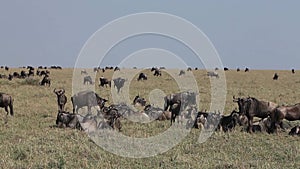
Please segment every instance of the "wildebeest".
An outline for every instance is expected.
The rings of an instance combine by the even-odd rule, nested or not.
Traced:
[[[116,66],[114,69],[114,71],[120,71],[120,68]]]
[[[252,97],[244,98],[237,98],[233,97],[233,101],[238,103],[239,111],[240,115],[246,115],[246,116],[248,119],[248,132],[252,133],[253,118],[256,117],[263,118],[261,119],[266,118],[273,113],[277,106],[278,105],[272,102],[263,101],[259,101],[258,99]]]
[[[91,76],[86,76],[85,75],[83,84],[93,84],[93,82]]]
[[[11,95],[7,94],[1,92],[0,95],[0,107],[4,108],[7,113],[7,116],[10,113],[11,117],[12,116],[14,115],[13,106],[13,102],[14,100]],[[8,110],[8,106],[10,110],[10,112]]]
[[[88,113],[92,112],[91,111],[91,107],[94,106],[99,106],[100,108],[100,109],[104,107],[105,104],[108,100],[105,99],[100,97],[98,94],[92,91],[82,91],[76,94],[71,97],[71,101],[73,106],[73,113],[75,113],[75,109],[76,109],[76,113],[78,113],[78,109],[83,107],[86,106],[88,107]]]
[[[296,73],[295,72],[294,68],[293,70],[292,68],[292,74]]]
[[[161,76],[161,71],[157,68],[153,67],[151,70],[152,73],[154,70],[154,74],[152,75],[157,76]]]
[[[192,71],[192,69],[193,68],[189,67],[188,66],[187,71]]]
[[[133,105],[140,104],[141,106],[145,106],[146,104],[146,100],[138,95],[136,96],[135,97],[133,101]]]
[[[51,80],[47,74],[46,74],[43,78],[41,82],[39,84],[42,86],[48,85],[50,88],[51,83]]]
[[[226,116],[222,115],[220,121],[219,126],[218,124],[218,129],[221,129],[221,127],[224,132],[230,131],[235,128],[235,127],[238,123],[239,119],[239,114],[235,111],[233,111],[230,115]]]
[[[180,70],[179,75],[180,76],[185,74],[185,71],[184,70]]]
[[[114,84],[114,88],[115,86],[117,88],[117,92],[119,93],[121,88],[123,87],[126,80],[120,77],[119,77],[115,79],[113,79]]]
[[[241,71],[240,70],[240,68],[237,68],[237,72]]]
[[[140,73],[137,80],[139,81],[140,80],[147,80],[147,78],[146,74],[142,73]]]
[[[285,119],[289,121],[291,121],[300,120],[300,103],[297,104],[289,106],[282,106],[275,108],[271,114],[272,124],[273,133],[275,130],[276,132],[280,125],[282,125],[282,120]]]
[[[106,77],[105,79],[102,75],[102,78],[101,76],[99,80],[100,82],[99,86],[104,87],[104,86],[107,87],[107,84],[110,88],[111,86],[111,80],[108,80]]]
[[[9,69],[9,67],[7,66],[5,66],[5,70],[8,71]]]
[[[81,71],[81,76],[82,74],[87,75],[88,74],[86,70],[84,69],[82,70]]]
[[[171,118],[171,112],[167,111],[164,111],[163,109],[156,107],[150,106],[152,105],[147,105],[146,107],[145,105],[144,112],[150,117],[148,118],[161,121],[166,120],[170,120]]]
[[[249,68],[246,67],[245,70],[245,72],[249,72]]]
[[[176,115],[177,117],[180,113],[180,110],[184,110],[190,105],[196,105],[196,93],[190,91],[187,91],[183,92],[174,94],[170,94],[164,97],[164,102],[165,100],[164,107],[164,111],[167,111],[169,108],[169,110],[172,114],[171,123],[175,121]]]
[[[57,127],[61,128],[65,128],[67,127],[75,129],[79,129],[80,130],[82,129],[78,118],[78,115],[69,113],[70,112],[60,111],[59,111],[57,115],[56,123]]]
[[[277,73],[275,73],[273,77],[273,80],[278,80],[278,76],[279,77]]]
[[[9,74],[8,79],[10,82],[13,78],[13,75]]]
[[[229,69],[230,68],[224,67],[224,71],[228,71]]]
[[[64,111],[64,107],[67,102],[67,97],[65,95],[65,90],[63,89],[56,89],[56,87],[53,91],[57,96],[58,111]]]
[[[290,130],[289,135],[295,136],[296,135],[300,136],[300,125],[298,125],[294,127]]]
[[[219,77],[219,76],[217,72],[207,72],[207,76],[212,77],[220,78]]]

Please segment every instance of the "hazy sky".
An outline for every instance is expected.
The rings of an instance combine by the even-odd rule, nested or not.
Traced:
[[[300,69],[300,32],[300,9],[300,1],[281,1],[277,0],[261,1],[257,0],[247,1],[191,1],[187,2],[179,1],[108,1],[104,2],[96,1],[66,0],[67,1],[53,0],[44,1],[36,0],[1,0],[0,5],[0,65],[19,66],[28,65],[39,66],[60,65],[64,67],[74,67],[77,58],[81,49],[90,36],[103,26],[113,20],[126,15],[144,12],[161,12],[179,16],[191,22],[204,32],[218,51],[224,66],[235,69],[238,67],[242,68],[246,66],[252,69]],[[149,48],[157,48],[163,50],[156,50],[155,54],[168,55],[168,51],[177,55],[184,60],[191,67],[200,67],[201,63],[193,57],[193,53],[189,51],[180,43],[168,38],[154,35],[147,35],[139,37],[133,37],[120,43],[109,52],[103,61],[102,65],[118,65],[122,59],[130,55],[135,57],[136,66],[145,66],[145,59],[141,59],[135,54],[145,54],[144,57],[151,55],[146,52],[137,52]],[[169,62],[165,59],[160,60],[155,57],[156,62],[146,62],[169,67]]]

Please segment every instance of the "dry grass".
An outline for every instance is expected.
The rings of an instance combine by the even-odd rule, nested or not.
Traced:
[[[16,79],[9,81],[0,79],[0,91],[11,94],[14,98],[15,117],[8,116],[8,123],[4,123],[6,116],[4,109],[0,109],[0,164],[1,168],[297,168],[300,164],[300,152],[299,137],[289,137],[286,132],[282,132],[278,135],[270,135],[265,133],[251,134],[240,132],[240,127],[230,133],[215,132],[204,144],[198,144],[197,141],[200,131],[195,129],[179,144],[167,152],[149,158],[135,159],[120,157],[104,150],[93,143],[84,132],[75,130],[50,128],[55,123],[57,106],[56,99],[53,89],[62,87],[66,89],[68,100],[66,107],[68,111],[72,110],[70,99],[72,91],[72,69],[51,70],[52,87],[44,87],[35,85],[37,77],[28,81]],[[275,71],[261,70],[247,73],[243,72],[230,71],[226,72],[227,92],[226,106],[224,111],[226,115],[238,106],[232,102],[232,96],[253,96],[259,99],[271,101],[281,104],[291,104],[298,103],[300,90],[299,86],[300,80],[299,72],[293,75],[288,71],[276,71],[279,75],[279,81],[273,81],[272,77]],[[133,81],[130,85],[130,96],[131,100],[138,93],[148,99],[149,92],[157,88],[168,94],[179,90],[174,80],[163,72],[163,77],[153,77],[149,70],[144,70],[149,77],[148,81],[142,82]],[[149,137],[166,130],[169,126],[169,121],[163,122],[154,122],[147,124],[137,124],[123,119],[123,133],[129,136],[140,137]],[[199,70],[192,72],[196,78],[200,92],[200,109],[209,109],[210,103],[210,83],[205,71]],[[110,88],[99,88],[96,84],[96,92],[105,98],[111,98]],[[110,78],[114,71],[108,71],[104,73],[98,73],[97,77],[102,76]],[[1,75],[7,72],[0,70]],[[14,71],[19,69],[11,69]]]

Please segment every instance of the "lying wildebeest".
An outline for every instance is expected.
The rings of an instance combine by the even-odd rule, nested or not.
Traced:
[[[85,75],[83,84],[91,84],[89,85],[93,84],[93,82],[91,76],[86,76]]]
[[[78,93],[71,97],[71,99],[73,107],[73,113],[75,113],[75,109],[76,109],[76,113],[78,113],[78,109],[83,107],[86,106],[88,107],[88,113],[92,112],[91,111],[91,107],[94,106],[99,106],[100,108],[100,109],[104,107],[105,104],[108,100],[105,99],[100,97],[98,94],[92,91],[82,91]]]
[[[278,76],[279,77],[277,73],[275,73],[273,77],[273,80],[278,80]]]
[[[6,110],[8,116],[9,113],[8,108],[9,106],[10,111],[10,115],[12,116],[14,115],[13,108],[13,102],[14,100],[11,95],[3,93],[0,93],[0,107],[5,108],[5,112]]]
[[[207,76],[212,77],[220,78],[219,77],[219,76],[217,72],[207,72]]]
[[[180,70],[179,75],[180,76],[185,74],[185,71],[184,70]]]
[[[140,80],[147,80],[147,78],[146,74],[142,73],[140,73],[137,80],[139,81]]]
[[[292,136],[296,135],[300,136],[300,125],[298,125],[294,127],[290,130],[289,135],[293,135]]]
[[[102,77],[100,77],[99,81],[100,79],[100,83],[99,86],[104,87],[104,86],[107,87],[107,84],[110,88],[111,86],[111,81],[106,78],[105,79],[102,75]]]
[[[233,97],[233,101],[238,103],[239,111],[240,115],[246,115],[246,116],[248,119],[248,132],[252,133],[253,118],[256,117],[263,118],[261,119],[266,118],[270,115],[274,113],[272,113],[277,106],[278,105],[272,102],[263,101],[259,101],[258,99],[252,97],[244,98],[237,98]]]
[[[157,68],[153,67],[151,70],[152,73],[154,70],[154,74],[152,75],[157,76],[161,76],[161,71]]]
[[[282,106],[275,108],[271,114],[272,124],[273,133],[275,130],[276,132],[280,125],[282,125],[282,120],[285,119],[289,121],[291,121],[300,120],[300,103],[297,104],[289,106]]]
[[[63,89],[56,89],[56,87],[53,91],[57,96],[58,111],[61,112],[59,111],[64,111],[64,107],[67,101],[67,97],[65,95],[65,90]]]
[[[63,112],[58,112],[56,122],[57,127],[62,128],[70,127],[68,128],[70,128],[82,130],[80,123],[78,119],[78,115],[69,113],[70,112],[61,111]]]
[[[150,117],[148,118],[161,121],[166,120],[170,120],[171,118],[171,112],[167,111],[164,111],[163,109],[156,107],[150,106],[152,105],[147,105],[146,107],[145,105],[144,112]]]
[[[126,80],[120,77],[119,77],[115,79],[113,79],[114,84],[114,88],[115,86],[117,88],[117,92],[119,93],[121,88],[123,87]]]
[[[140,104],[141,106],[145,106],[146,105],[146,101],[145,98],[143,98],[138,95],[136,96],[135,97],[133,101],[133,105]]]
[[[48,85],[50,88],[51,83],[51,80],[47,74],[46,74],[43,78],[41,82],[39,84],[42,86]]]

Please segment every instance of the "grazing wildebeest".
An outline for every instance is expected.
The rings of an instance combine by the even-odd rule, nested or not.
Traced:
[[[82,74],[87,75],[88,74],[86,70],[84,69],[82,70],[81,71],[81,76]]]
[[[245,70],[245,72],[249,72],[249,68],[246,67]]]
[[[207,72],[207,76],[212,77],[220,78],[219,77],[219,76],[217,72]]]
[[[145,98],[143,98],[138,95],[134,98],[133,103],[133,105],[140,104],[141,106],[145,106],[146,105],[146,101]]]
[[[39,84],[42,86],[48,85],[50,88],[51,83],[51,80],[47,74],[46,74],[43,78],[41,82]]]
[[[161,76],[161,72],[158,68],[154,68],[154,66],[151,70],[152,73],[154,70],[154,74],[152,75],[157,76]]]
[[[20,74],[18,72],[14,72],[13,75],[14,78],[20,78]]]
[[[115,86],[117,88],[117,92],[119,93],[121,88],[123,87],[126,80],[120,77],[119,77],[115,79],[113,79],[114,84],[114,88]]]
[[[296,73],[295,72],[294,68],[293,70],[292,68],[292,74]]]
[[[180,76],[185,74],[185,71],[184,70],[180,70],[179,75]]]
[[[94,106],[99,106],[100,108],[100,109],[104,107],[105,104],[108,100],[105,99],[100,97],[98,94],[92,91],[82,91],[78,93],[71,97],[71,101],[73,106],[73,113],[75,113],[75,109],[76,109],[76,113],[78,113],[78,109],[83,107],[86,106],[88,107],[88,113],[92,112],[91,111],[91,107]]]
[[[102,78],[101,76],[99,80],[100,82],[99,86],[104,87],[104,86],[107,87],[107,84],[110,88],[111,86],[111,81],[106,78],[105,79],[102,75]]]
[[[79,115],[68,113],[70,112],[60,111],[59,111],[57,115],[56,123],[57,127],[62,128],[70,127],[68,128],[70,128],[82,130],[82,128],[79,121],[78,116]]]
[[[237,98],[233,97],[233,101],[238,103],[239,111],[240,115],[246,115],[246,116],[248,119],[248,132],[252,133],[253,118],[256,117],[262,118],[262,119],[272,115],[277,106],[278,105],[272,102],[263,101],[259,101],[258,99],[252,97],[244,98]]]
[[[276,131],[276,133],[280,125],[282,125],[282,120],[285,119],[289,121],[291,121],[300,120],[300,103],[297,104],[289,106],[280,106],[273,110],[272,114],[271,112],[272,126],[272,132]]]
[[[8,79],[10,82],[13,78],[13,75],[9,74]]]
[[[12,116],[14,115],[13,108],[13,102],[14,100],[11,95],[3,93],[0,93],[0,107],[4,108],[7,113],[8,116],[9,113],[8,108],[9,106],[10,111],[10,115]]]
[[[230,68],[224,67],[224,71],[228,71],[229,69]]]
[[[295,136],[296,135],[300,136],[300,125],[298,125],[294,127],[290,130],[289,135]]]
[[[64,107],[67,101],[67,97],[65,95],[65,90],[63,89],[56,89],[56,87],[53,91],[57,96],[58,111],[64,111]]]
[[[147,78],[146,74],[142,73],[140,73],[137,80],[139,81],[140,80],[147,80]]]
[[[275,73],[273,77],[273,80],[278,80],[278,76],[279,77],[277,73]]]
[[[86,76],[85,75],[83,84],[93,84],[93,82],[91,76]]]

